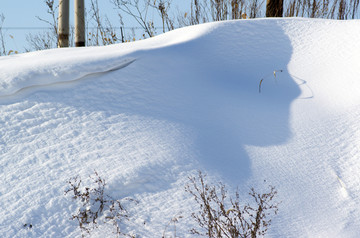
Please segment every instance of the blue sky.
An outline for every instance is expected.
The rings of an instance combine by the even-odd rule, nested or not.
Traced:
[[[50,27],[44,22],[40,21],[35,17],[38,16],[47,20],[51,19],[49,14],[47,12],[47,8],[44,0],[0,0],[0,13],[4,14],[5,18],[3,26],[3,32],[6,39],[6,45],[7,51],[12,50],[17,50],[20,52],[24,52],[24,47],[27,46],[26,37],[27,32],[35,34],[42,31],[41,29],[34,29],[33,28]],[[110,3],[110,0],[98,0],[100,10],[102,14],[107,15],[114,26],[120,25],[116,9],[114,9],[114,5]],[[188,7],[190,0],[173,0],[173,9],[184,9]],[[136,26],[136,22],[132,22],[131,18],[128,16],[125,20],[125,26],[131,27]],[[73,0],[70,0],[71,22],[73,22]],[[88,4],[90,0],[84,0]],[[32,28],[32,29],[22,29],[24,28]],[[55,4],[59,4],[57,0]],[[13,36],[13,39],[9,36]]]
[[[3,32],[6,39],[7,50],[15,50],[22,51],[26,43],[25,39],[26,33],[35,33],[42,30],[28,29],[16,29],[19,28],[26,28],[45,27],[49,27],[46,23],[39,21],[36,16],[46,19],[50,19],[47,13],[47,9],[45,4],[43,0],[21,0],[17,1],[9,0],[0,0],[0,12],[5,16],[5,20],[3,24]],[[9,35],[13,36],[12,40]]]

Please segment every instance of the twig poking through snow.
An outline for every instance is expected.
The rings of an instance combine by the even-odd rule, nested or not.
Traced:
[[[266,76],[260,80],[259,87],[259,93],[261,93],[261,86],[264,79],[269,77],[271,75],[268,75]],[[279,72],[283,72],[283,70],[274,70],[273,73],[274,78],[276,81],[276,73]]]

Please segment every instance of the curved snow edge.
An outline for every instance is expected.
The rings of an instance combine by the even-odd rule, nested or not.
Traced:
[[[62,68],[58,69],[54,68],[50,68],[40,73],[35,71],[31,72],[27,72],[27,75],[23,77],[19,76],[8,79],[0,83],[0,97],[3,98],[8,96],[12,96],[25,89],[34,88],[38,86],[49,86],[54,84],[71,82],[76,81],[81,79],[92,75],[105,73],[121,69],[126,67],[132,63],[137,59],[133,58],[127,58],[120,60],[107,60],[104,62],[99,62],[95,65],[92,63],[78,66],[74,65],[69,69]]]

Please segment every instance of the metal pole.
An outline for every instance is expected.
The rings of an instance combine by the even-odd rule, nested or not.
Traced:
[[[69,0],[59,0],[59,19],[58,26],[59,30],[58,35],[58,47],[69,47]]]
[[[74,7],[75,11],[75,46],[77,47],[81,47],[85,46],[85,11],[84,0],[76,0],[74,1],[75,3]]]

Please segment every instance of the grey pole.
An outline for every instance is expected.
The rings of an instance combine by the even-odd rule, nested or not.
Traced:
[[[58,35],[58,47],[69,47],[69,0],[59,0],[59,10]]]
[[[75,11],[75,46],[77,47],[81,47],[85,46],[85,11],[84,0],[76,0],[74,1],[75,3],[74,7]]]

